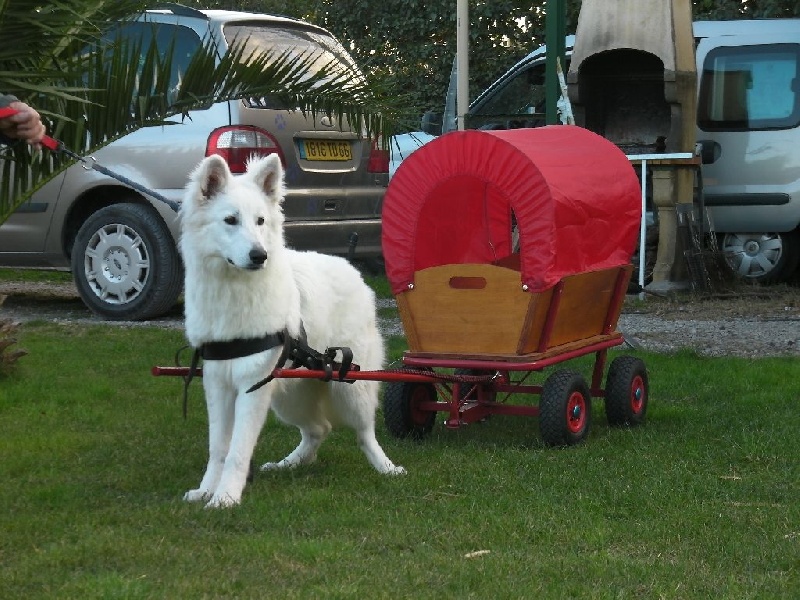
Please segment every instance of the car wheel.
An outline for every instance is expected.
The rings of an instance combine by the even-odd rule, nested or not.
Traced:
[[[792,276],[800,260],[800,237],[797,231],[783,233],[727,233],[722,236],[721,248],[728,264],[737,276],[747,280],[765,283],[784,281]]]
[[[130,203],[119,203],[102,208],[90,216],[78,231],[72,251],[71,264],[76,286],[83,301],[93,312],[106,319],[119,320],[141,320],[161,316],[174,305],[183,287],[183,269],[176,245],[165,224],[156,212],[148,206]]]

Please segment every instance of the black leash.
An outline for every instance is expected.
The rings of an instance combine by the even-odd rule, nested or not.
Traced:
[[[94,157],[84,157],[70,150],[61,141],[57,141],[56,150],[81,163],[82,167],[87,170],[91,169],[108,176],[140,192],[164,203],[177,213],[180,208],[180,204],[167,198],[159,193],[136,182],[99,164]]]
[[[87,170],[91,169],[110,177],[140,192],[164,203],[177,213],[180,208],[180,204],[163,196],[155,191],[133,181],[124,176],[98,164],[94,157],[85,157],[78,154],[67,148],[63,142],[46,135],[40,140],[40,144],[53,152],[62,153],[71,158],[81,163],[83,168]],[[7,107],[0,107],[0,118],[5,118],[17,114],[18,110]]]

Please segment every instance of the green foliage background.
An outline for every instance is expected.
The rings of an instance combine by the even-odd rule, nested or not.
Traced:
[[[397,93],[407,95],[409,112],[405,128],[412,130],[418,129],[420,116],[428,109],[441,111],[443,105],[456,45],[456,0],[293,0],[184,0],[185,4],[197,7],[213,7],[275,13],[304,18],[329,29],[346,45],[369,77],[390,80]],[[470,31],[470,96],[471,100],[514,63],[545,41],[545,0],[532,1],[508,0],[469,0]],[[693,7],[694,19],[728,19],[800,16],[800,3],[793,0],[694,0]],[[581,0],[567,0],[567,32],[575,32]]]

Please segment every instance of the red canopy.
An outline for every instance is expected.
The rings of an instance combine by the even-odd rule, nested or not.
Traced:
[[[566,275],[629,264],[636,245],[641,216],[641,197],[638,179],[626,156],[611,142],[581,127],[560,125],[529,129],[498,131],[469,130],[445,134],[415,151],[400,165],[389,185],[383,204],[383,250],[388,279],[395,295],[409,288],[416,271],[445,264],[493,263],[512,254],[512,218],[516,220],[520,238],[521,283],[531,292],[543,292]]]

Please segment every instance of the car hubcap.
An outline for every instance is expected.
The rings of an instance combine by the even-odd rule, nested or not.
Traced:
[[[774,269],[781,258],[783,250],[782,240],[779,234],[726,234],[723,239],[723,251],[730,266],[740,277],[753,278],[762,277]]]
[[[120,224],[110,224],[98,230],[91,239],[85,251],[85,273],[87,282],[97,297],[109,304],[121,305],[131,302],[141,294],[151,271],[151,265],[145,244],[141,237],[133,228]]]

